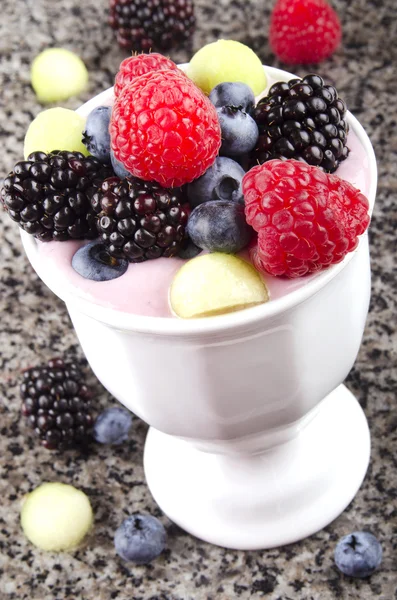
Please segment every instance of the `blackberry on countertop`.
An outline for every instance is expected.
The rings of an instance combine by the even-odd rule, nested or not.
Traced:
[[[147,182],[131,176],[122,180],[116,177],[110,178],[104,182],[98,192],[93,195],[91,202],[93,209],[97,213],[96,222],[102,241],[110,255],[116,258],[125,258],[131,262],[137,263],[161,257],[171,257],[178,254],[186,237],[185,228],[188,218],[188,214],[181,204],[181,191],[163,188],[154,182]]]
[[[293,79],[288,82],[278,82],[271,86],[268,95],[260,100],[254,110],[252,116],[259,127],[259,136],[257,144],[251,155],[252,166],[277,158],[288,159],[292,158],[304,161],[311,165],[318,166],[327,172],[333,173],[342,161],[346,159],[349,153],[346,143],[349,127],[345,119],[346,106],[343,100],[339,98],[337,90],[331,85],[326,85],[320,75],[310,74],[301,79]]]
[[[109,22],[112,28],[117,31],[117,41],[122,48],[135,51],[167,50],[190,39],[193,34],[195,26],[194,5],[193,0],[110,0],[110,7]]]
[[[38,152],[31,153],[27,160],[19,161],[5,179],[1,191],[1,200],[11,219],[17,222],[22,229],[42,241],[56,240],[61,241],[72,239],[90,239],[97,236],[90,201],[92,195],[105,179],[113,174],[111,167],[103,165],[98,159],[91,156],[87,157],[78,152],[54,151],[50,153]]]
[[[58,449],[62,450],[68,447],[82,445],[90,439],[93,421],[90,411],[90,393],[83,379],[83,372],[80,366],[74,362],[56,358],[49,361],[47,366],[34,367],[24,371],[20,391],[23,399],[22,414],[27,417],[29,422],[39,437],[43,446],[50,450]]]

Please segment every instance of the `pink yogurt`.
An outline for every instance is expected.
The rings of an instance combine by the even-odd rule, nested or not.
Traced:
[[[71,264],[73,255],[79,247],[87,243],[80,241],[70,241],[66,242],[56,242],[38,243],[40,259],[45,264],[45,270],[49,272],[51,278],[60,281],[67,290],[95,303],[121,311],[138,315],[148,316],[173,317],[169,304],[169,290],[175,274],[186,261],[178,258],[161,258],[137,264],[130,264],[125,274],[113,280],[102,282],[96,282],[84,278],[74,271]],[[368,158],[356,135],[351,131],[348,137],[349,156],[341,165],[335,174],[348,181],[361,190],[367,196],[369,192],[369,169]],[[269,292],[270,300],[278,298],[302,286],[317,275],[291,280],[262,275]],[[249,261],[246,251],[241,256]]]

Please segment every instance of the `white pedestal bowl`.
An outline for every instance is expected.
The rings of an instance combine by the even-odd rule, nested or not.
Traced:
[[[363,235],[356,250],[341,263],[321,273],[304,286],[264,305],[227,315],[189,321],[131,315],[89,302],[54,282],[38,259],[37,242],[22,231],[23,245],[31,264],[45,284],[65,302],[84,353],[98,378],[117,399],[151,426],[146,443],[144,461],[149,488],[162,510],[182,528],[211,543],[238,549],[269,548],[297,541],[323,528],[339,515],[353,499],[365,475],[370,455],[370,439],[366,419],[356,399],[342,384],[353,365],[361,343],[370,298],[370,267],[367,235]],[[367,135],[356,119],[349,113],[348,120],[366,152],[371,185],[369,199],[372,208],[375,198],[377,178],[375,157]],[[108,91],[81,107],[83,115],[110,97]],[[267,67],[274,78],[285,79],[289,74]]]

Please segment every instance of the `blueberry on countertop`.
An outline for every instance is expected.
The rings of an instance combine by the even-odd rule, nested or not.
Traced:
[[[144,564],[148,563],[161,554],[165,547],[167,538],[165,529],[161,522],[153,516],[136,514],[124,520],[116,532],[114,538],[114,543],[117,554],[126,561],[130,561],[139,564]]]
[[[96,441],[102,444],[120,445],[128,439],[128,437],[132,422],[132,414],[127,410],[121,407],[112,407],[104,410],[97,418],[93,427],[93,436]]]
[[[340,539],[335,550],[334,557],[337,568],[346,575],[357,578],[365,578],[370,576],[379,566],[382,560],[382,548],[376,537],[372,534],[368,532],[354,532]]]

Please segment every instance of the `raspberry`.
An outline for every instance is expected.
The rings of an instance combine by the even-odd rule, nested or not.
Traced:
[[[329,175],[317,168],[295,160],[284,161],[275,159],[253,168],[244,176],[242,184],[246,207],[246,220],[258,233],[257,243],[251,250],[251,256],[256,267],[273,275],[294,278],[313,273],[340,261],[358,245],[358,237],[367,229],[370,219],[368,212],[369,204],[367,198],[349,183],[334,175]]]
[[[156,181],[164,187],[178,187],[201,176],[214,161],[221,144],[221,132],[215,108],[204,94],[184,74],[169,70],[148,73],[137,78],[122,90],[114,105],[110,125],[111,142],[115,157],[122,162],[125,168],[133,175],[143,180]]]
[[[157,53],[153,53],[149,54],[141,54],[132,56],[125,59],[121,63],[115,79],[114,93],[117,98],[122,88],[139,76],[149,72],[167,70],[178,70],[177,66],[173,61],[162,55]]]
[[[335,50],[341,41],[341,26],[337,13],[323,0],[278,0],[272,12],[270,24],[269,40],[273,51],[282,61],[292,64],[318,63],[329,57]]]

